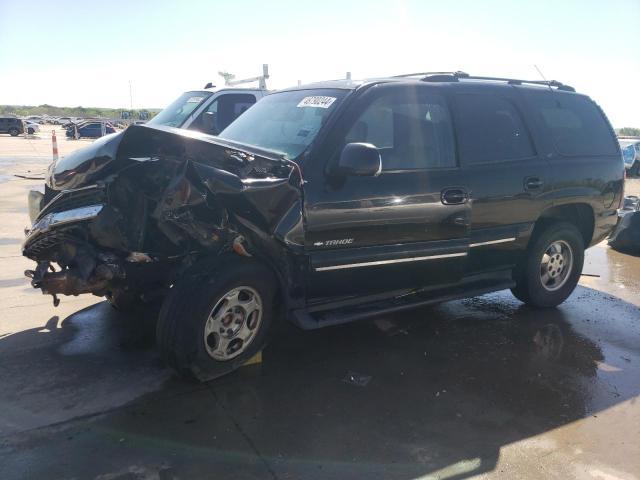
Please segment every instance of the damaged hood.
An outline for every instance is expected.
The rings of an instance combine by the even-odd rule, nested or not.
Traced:
[[[125,132],[121,132],[102,137],[91,144],[59,159],[50,165],[46,182],[49,187],[56,190],[79,188],[91,182],[102,169],[113,162]]]
[[[193,172],[189,177],[197,189],[206,188],[220,204],[239,216],[249,220],[264,231],[273,231],[280,219],[295,204],[299,204],[301,179],[295,164],[277,153],[226,141],[206,134],[164,126],[132,125],[123,132],[103,137],[90,145],[59,160],[50,167],[47,183],[52,190],[72,190],[115,178],[131,166],[143,162],[155,162],[160,170],[167,163],[185,164],[184,172]]]
[[[203,133],[163,126],[147,125],[132,125],[122,132],[102,137],[91,144],[59,159],[50,166],[47,179],[48,186],[55,190],[72,189],[86,186],[123,168],[132,162],[156,160],[169,156],[229,170],[242,177],[254,170],[259,178],[262,172],[266,174],[276,165],[285,165],[289,163],[278,153],[226,141]],[[252,164],[254,168],[246,170]]]

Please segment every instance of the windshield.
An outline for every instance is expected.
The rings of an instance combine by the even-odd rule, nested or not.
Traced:
[[[316,89],[312,90],[297,90],[271,94],[261,100],[220,133],[219,137],[225,139],[251,145],[281,153],[290,159],[295,159],[311,144],[328,116],[346,95],[349,91],[336,89]]]
[[[204,101],[212,95],[212,92],[198,91],[192,92],[184,92],[181,96],[163,110],[151,120],[147,122],[149,124],[162,125],[174,127],[181,127],[189,115]]]

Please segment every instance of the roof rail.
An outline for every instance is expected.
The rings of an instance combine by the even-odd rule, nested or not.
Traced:
[[[547,80],[527,80],[485,76],[473,76],[461,71],[455,72],[428,72],[420,74],[401,75],[397,77],[423,76],[422,81],[429,82],[440,82],[451,81],[456,82],[462,80],[483,80],[501,82],[505,82],[512,85],[530,84],[547,86],[548,88],[554,87],[560,90],[575,92],[574,88],[555,80],[545,81]]]
[[[441,76],[439,75],[454,77],[468,75],[464,72],[458,71],[452,72],[454,71],[441,71],[437,72],[423,72],[404,74],[394,76],[391,78],[401,78],[418,76],[422,77]]]

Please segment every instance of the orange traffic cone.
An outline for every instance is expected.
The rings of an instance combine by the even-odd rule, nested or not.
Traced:
[[[53,158],[53,162],[56,162],[58,159],[58,152],[57,139],[55,134],[55,130],[52,130],[52,138]]]

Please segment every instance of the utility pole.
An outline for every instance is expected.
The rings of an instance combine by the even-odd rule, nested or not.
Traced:
[[[132,111],[133,107],[132,92],[132,82],[133,81],[129,80],[129,85],[130,103],[130,108]]]

